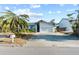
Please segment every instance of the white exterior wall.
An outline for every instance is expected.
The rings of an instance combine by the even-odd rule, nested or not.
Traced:
[[[59,24],[60,29],[61,28],[66,27],[66,31],[71,32],[73,32],[72,26],[68,20],[69,19],[63,18],[61,22]]]
[[[39,23],[40,27],[40,32],[53,32],[53,25],[52,24],[48,24],[44,22],[41,22]]]
[[[37,25],[35,23],[35,32],[37,32]]]

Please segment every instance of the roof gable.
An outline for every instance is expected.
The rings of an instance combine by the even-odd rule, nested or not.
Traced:
[[[52,25],[54,25],[52,23],[44,21],[45,20],[41,20],[35,23],[42,23],[40,22],[45,23]]]
[[[57,24],[59,24],[64,20],[68,21],[68,22],[70,21],[66,18],[64,18]]]

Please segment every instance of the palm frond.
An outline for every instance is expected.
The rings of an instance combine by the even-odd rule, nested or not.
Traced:
[[[21,15],[19,15],[19,16],[12,12],[13,11],[7,10],[5,11],[7,12],[2,12],[3,14],[1,18],[4,17],[2,18],[6,20],[4,20],[2,25],[3,29],[7,28],[7,27],[13,32],[19,32],[20,30],[20,29],[24,29],[28,28],[28,24],[27,24],[26,20],[28,20],[29,16],[25,14]],[[22,27],[23,28],[21,28],[21,27]],[[4,31],[5,31],[6,30],[4,30]]]
[[[19,15],[20,17],[26,20],[28,20],[29,16],[25,14],[21,15]]]

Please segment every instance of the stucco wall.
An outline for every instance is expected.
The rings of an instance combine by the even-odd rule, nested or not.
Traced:
[[[71,32],[73,32],[72,26],[71,25],[69,21],[67,21],[69,20],[64,18],[60,21],[59,26],[61,28],[66,27],[66,31]]]
[[[53,26],[54,25],[43,22],[41,22],[39,23],[40,27],[40,32],[53,32]]]

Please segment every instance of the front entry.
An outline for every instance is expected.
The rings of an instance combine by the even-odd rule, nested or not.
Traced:
[[[40,27],[38,22],[37,25],[37,32],[41,31],[40,30],[39,31]]]

